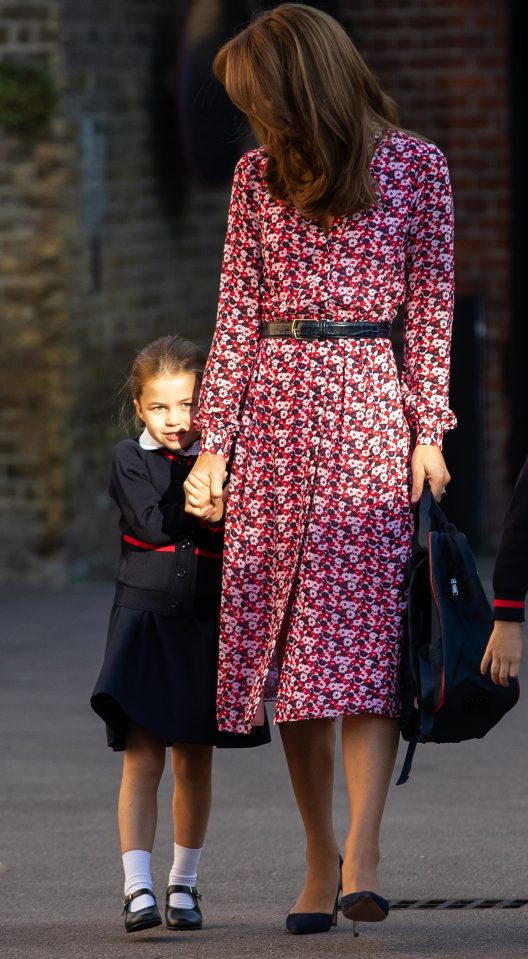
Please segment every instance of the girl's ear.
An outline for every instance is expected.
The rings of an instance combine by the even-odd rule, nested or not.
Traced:
[[[144,419],[142,413],[140,402],[134,398],[133,402],[136,412],[137,416],[142,420]]]

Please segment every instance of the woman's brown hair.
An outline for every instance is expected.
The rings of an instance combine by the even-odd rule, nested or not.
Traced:
[[[126,428],[128,424],[127,416],[129,400],[139,400],[145,385],[149,380],[162,376],[177,376],[183,373],[194,373],[201,382],[206,361],[206,355],[197,345],[176,335],[167,335],[149,343],[136,355],[130,373],[122,389],[126,396],[121,409],[120,418],[121,425]],[[141,429],[144,425],[136,414],[133,421],[136,429]]]
[[[376,192],[370,176],[370,165],[377,141],[387,127],[398,126],[397,106],[383,91],[346,32],[336,20],[319,10],[302,4],[287,3],[256,16],[254,20],[218,51],[213,66],[214,75],[223,83],[232,102],[246,114],[258,140],[264,146],[267,159],[265,179],[272,196],[298,208],[307,217],[323,220],[329,216],[352,214],[376,203]]]

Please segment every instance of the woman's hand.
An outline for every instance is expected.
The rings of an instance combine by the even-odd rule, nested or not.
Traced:
[[[513,678],[518,676],[523,647],[522,625],[518,622],[502,621],[497,620],[490,638],[481,663],[481,673],[485,674],[491,663],[490,675],[493,682],[507,687],[509,677]]]
[[[223,485],[227,476],[225,465],[225,458],[219,454],[204,453],[200,454],[192,470],[183,485],[186,496],[186,504],[185,508],[187,512],[205,519],[211,518],[223,505]]]
[[[439,448],[433,445],[420,444],[416,446],[412,456],[411,464],[412,472],[412,484],[411,503],[414,504],[418,502],[422,494],[425,479],[429,480],[432,493],[435,499],[439,501],[446,487],[452,479],[448,471],[442,454]]]

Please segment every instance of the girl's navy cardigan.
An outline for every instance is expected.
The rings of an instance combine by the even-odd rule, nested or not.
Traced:
[[[185,513],[183,484],[195,461],[195,457],[186,457],[163,448],[145,451],[136,439],[126,439],[117,444],[113,452],[109,490],[121,513],[119,524],[122,535],[121,551],[116,580],[115,604],[136,609],[148,610],[165,616],[210,618],[219,616],[224,523],[209,523]]]

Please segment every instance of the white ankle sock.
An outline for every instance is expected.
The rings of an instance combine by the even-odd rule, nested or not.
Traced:
[[[195,886],[197,879],[197,874],[202,848],[196,849],[187,848],[174,843],[174,861],[169,876],[168,885],[179,884],[190,885]],[[172,893],[169,898],[169,905],[176,908],[193,908],[195,903],[191,895],[184,893]]]
[[[153,885],[150,868],[151,858],[151,853],[143,850],[133,850],[123,854],[122,858],[125,875],[124,893],[125,897],[139,889],[144,888],[148,888],[153,889]],[[134,912],[147,907],[154,905],[154,897],[146,894],[138,897],[131,901],[128,907],[129,911]]]

